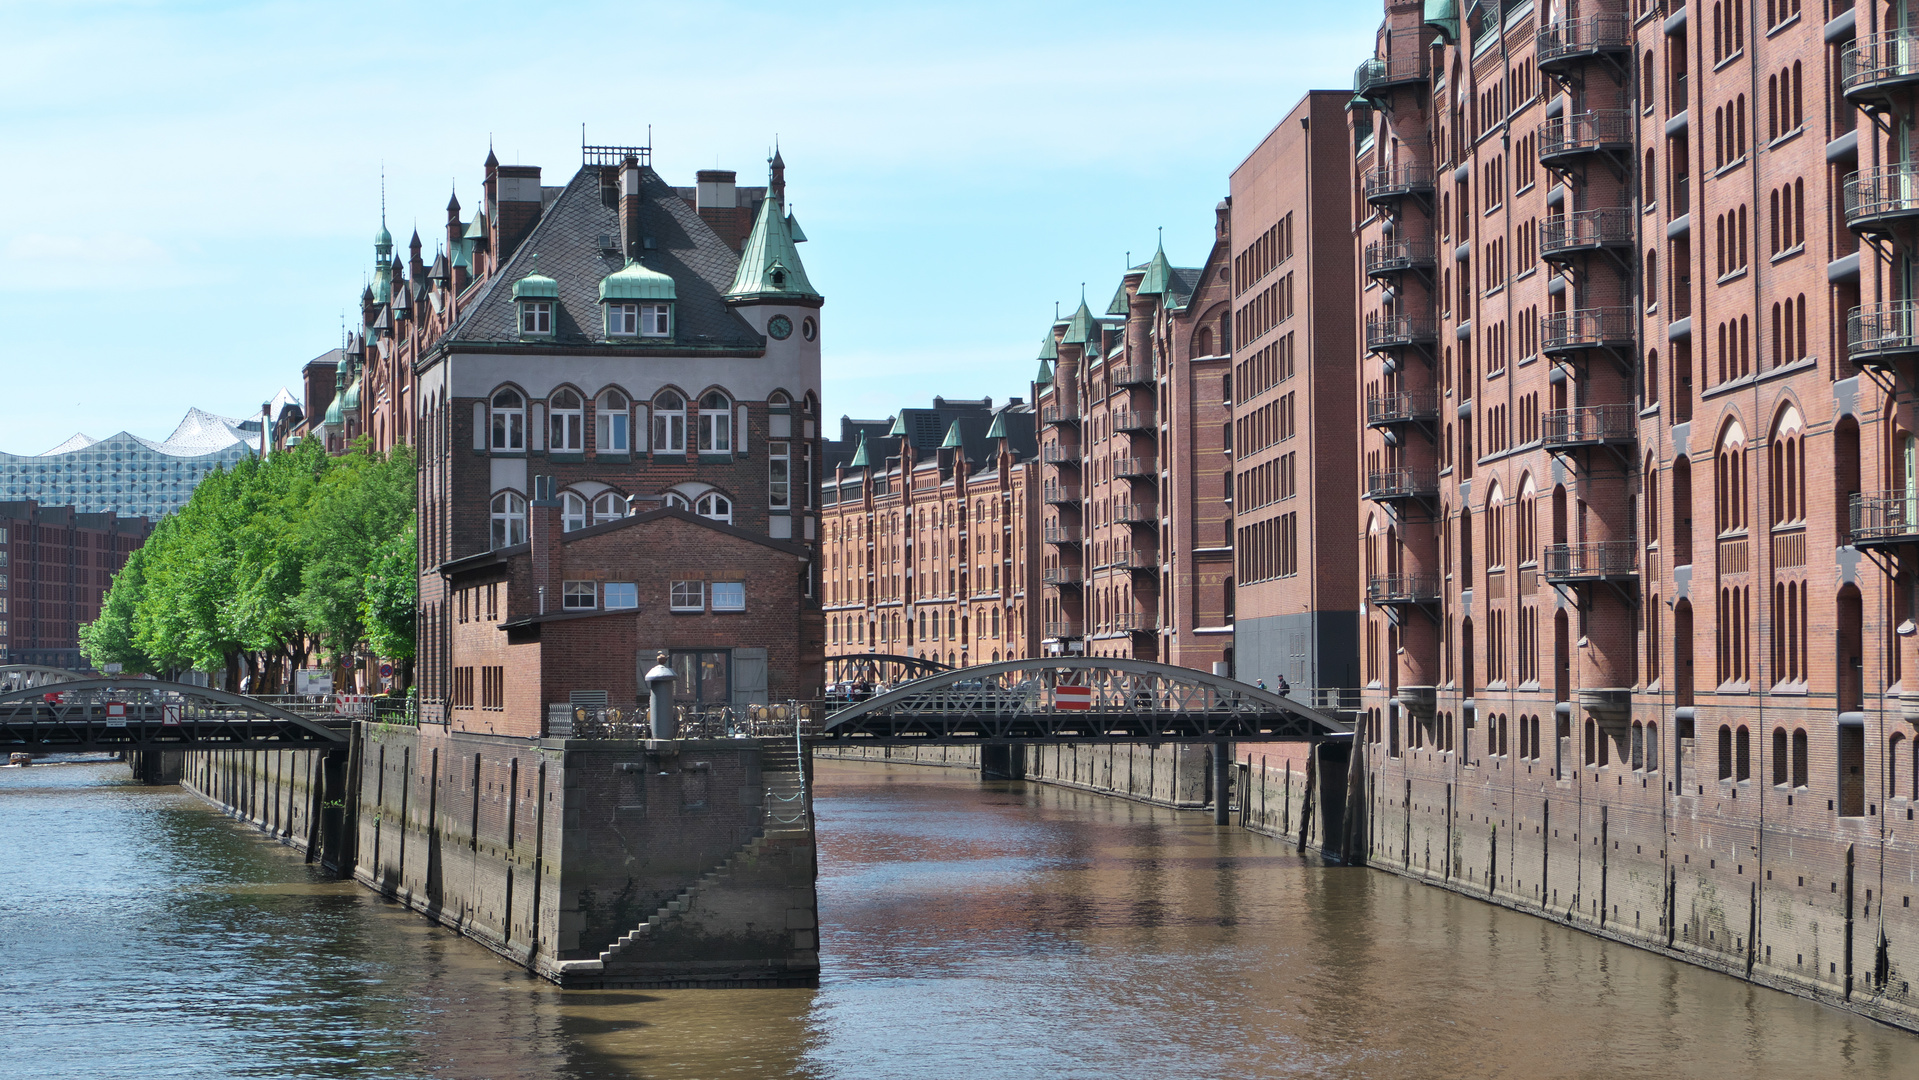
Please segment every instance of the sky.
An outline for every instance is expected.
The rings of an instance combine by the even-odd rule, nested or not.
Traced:
[[[931,399],[1024,396],[1057,302],[1069,311],[1085,293],[1102,310],[1127,262],[1149,258],[1161,227],[1169,257],[1182,266],[1203,260],[1231,171],[1308,88],[1348,87],[1382,14],[1378,2],[932,3],[197,3],[0,1],[0,326],[0,452],[41,453],[74,434],[167,436],[189,407],[246,417],[333,344],[371,269],[384,180],[386,219],[400,246],[417,224],[430,254],[452,189],[471,216],[490,139],[502,163],[542,165],[546,184],[563,184],[580,165],[579,142],[654,145],[653,165],[669,182],[690,187],[697,168],[734,168],[743,184],[761,184],[776,139],[787,164],[788,202],[810,239],[801,249],[810,280],[823,292],[824,413],[874,419]]]

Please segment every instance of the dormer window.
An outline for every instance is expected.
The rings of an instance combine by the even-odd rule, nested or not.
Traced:
[[[520,328],[522,334],[552,334],[552,306],[550,301],[525,301],[520,303]]]
[[[607,332],[609,337],[670,337],[670,304],[608,303],[606,307],[607,313]]]
[[[606,334],[609,338],[621,337],[667,338],[672,336],[672,309],[677,297],[675,280],[668,275],[651,269],[638,262],[629,262],[626,266],[604,278],[600,285],[600,300],[605,313]]]
[[[512,299],[519,307],[519,330],[522,335],[552,335],[554,331],[554,310],[558,295],[557,281],[539,273],[537,267],[538,254],[532,257],[534,269],[530,273],[513,283]]]

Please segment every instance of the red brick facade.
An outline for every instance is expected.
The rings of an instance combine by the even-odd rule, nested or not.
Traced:
[[[71,507],[42,506],[31,500],[0,502],[0,663],[26,664],[80,670],[87,665],[79,649],[78,628],[96,619],[114,575],[150,534],[153,526],[146,518],[123,518],[113,513],[78,513]]]

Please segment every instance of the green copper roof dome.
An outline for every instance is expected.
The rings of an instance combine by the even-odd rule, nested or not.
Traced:
[[[362,382],[357,372],[353,380],[340,397],[336,398],[343,412],[357,412],[360,406],[361,388]]]
[[[860,435],[860,440],[853,457],[848,464],[848,468],[863,468],[870,467],[870,462],[868,456],[866,435],[863,430]]]
[[[1123,278],[1106,312],[1107,315],[1124,316],[1129,314],[1130,306]]]
[[[962,449],[962,439],[960,425],[960,421],[956,419],[951,425],[942,444],[940,449]]]
[[[1172,267],[1164,252],[1162,242],[1147,265],[1146,272],[1136,291],[1138,295],[1163,295],[1170,296],[1173,288]]]
[[[910,437],[907,430],[902,413],[895,416],[891,427],[888,433],[888,437]]]
[[[1050,327],[1043,337],[1041,350],[1038,358],[1043,361],[1056,360],[1058,356],[1056,339]]]
[[[1038,374],[1035,380],[1036,384],[1040,386],[1050,385],[1053,379],[1052,367],[1046,359],[1042,358],[1039,362]]]
[[[514,301],[547,299],[556,300],[558,296],[558,286],[555,280],[538,272],[538,256],[536,252],[532,257],[532,264],[530,272],[513,283],[511,296]]]
[[[600,302],[645,300],[672,301],[676,299],[676,287],[673,277],[651,269],[636,261],[629,261],[626,266],[602,279],[599,288]]]
[[[1005,423],[1004,411],[994,413],[994,418],[985,437],[989,439],[1005,439],[1009,437]]]
[[[820,299],[820,295],[809,282],[798,254],[794,235],[781,211],[780,199],[770,192],[762,201],[752,230],[742,250],[735,278],[725,294],[726,299],[734,301],[756,299]]]
[[[1066,333],[1061,344],[1086,344],[1095,340],[1096,322],[1083,296],[1081,304],[1071,317]]]
[[[376,252],[382,256],[391,254],[393,244],[392,237],[383,221],[380,229],[375,238]]]

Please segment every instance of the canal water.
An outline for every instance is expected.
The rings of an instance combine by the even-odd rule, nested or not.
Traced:
[[[980,783],[972,773],[821,761],[818,768],[823,976],[818,990],[562,992],[350,884],[321,880],[299,857],[175,789],[137,787],[118,764],[71,764],[0,770],[0,1077],[113,1077],[806,1078],[1595,1077],[1919,1076],[1919,1037],[1380,873],[1324,866],[1284,844],[1181,813],[1036,785]]]

